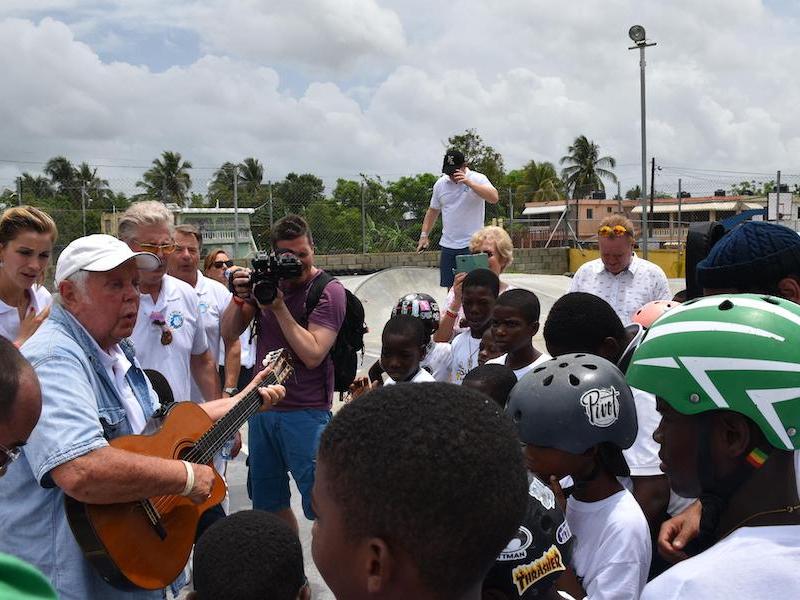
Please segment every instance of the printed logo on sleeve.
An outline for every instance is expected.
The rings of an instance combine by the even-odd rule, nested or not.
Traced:
[[[556,532],[556,540],[558,544],[564,545],[572,536],[572,534],[566,519],[558,528]]]
[[[613,386],[606,388],[597,388],[586,391],[580,398],[580,403],[584,408],[587,418],[592,426],[604,428],[611,426],[618,420],[619,412],[619,393]]]
[[[529,488],[529,495],[537,499],[547,511],[554,508],[556,503],[555,500],[555,496],[551,489],[537,478],[534,478],[531,482]]]

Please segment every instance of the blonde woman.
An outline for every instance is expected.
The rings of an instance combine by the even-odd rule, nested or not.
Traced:
[[[485,253],[488,257],[489,269],[499,276],[513,261],[513,244],[511,238],[503,228],[496,226],[486,226],[475,233],[470,240],[469,249],[472,254]],[[464,316],[463,309],[461,305],[461,285],[466,274],[462,273],[456,275],[453,286],[449,291],[446,302],[446,310],[442,313],[439,327],[434,337],[435,342],[449,342],[456,335],[465,329],[459,325]],[[501,280],[500,287],[500,294],[515,287]]]
[[[35,332],[49,314],[52,301],[50,293],[40,284],[48,264],[57,235],[57,227],[52,218],[44,212],[31,206],[20,206],[7,209],[0,218],[0,335],[10,340],[19,347]]]

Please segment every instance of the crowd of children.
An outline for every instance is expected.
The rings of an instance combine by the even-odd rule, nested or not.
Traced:
[[[637,599],[775,598],[800,596],[800,352],[800,235],[773,225],[749,222],[727,235],[698,267],[698,280],[708,296],[683,303],[658,301],[639,308],[626,323],[598,295],[568,292],[554,303],[543,326],[546,353],[531,342],[540,328],[540,302],[534,293],[520,288],[501,292],[497,274],[479,268],[458,279],[464,329],[449,342],[433,342],[441,312],[434,298],[417,292],[399,299],[383,330],[380,360],[351,389],[351,401],[340,410],[321,438],[314,495],[313,559],[336,598]],[[296,537],[284,543],[293,551],[276,556],[273,543],[252,551],[266,561],[293,560],[292,575],[280,592],[264,581],[261,597],[295,599],[308,596]],[[208,531],[225,544],[223,529],[252,518],[254,527],[278,527],[244,513],[239,522],[217,524]],[[219,597],[198,587],[197,599]],[[209,551],[200,543],[195,562]]]

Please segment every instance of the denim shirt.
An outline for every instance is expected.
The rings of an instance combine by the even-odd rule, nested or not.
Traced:
[[[32,337],[23,345],[22,352],[35,369],[42,389],[42,414],[18,461],[12,464],[0,485],[0,551],[15,555],[37,566],[53,584],[62,600],[161,599],[166,597],[164,590],[123,592],[108,585],[84,558],[66,519],[63,492],[53,482],[50,473],[55,467],[107,445],[109,439],[132,433],[131,428],[117,391],[98,358],[98,348],[86,331],[62,306],[55,304],[49,317]],[[135,358],[132,345],[124,339],[119,345],[133,365],[126,377],[147,418],[158,406],[156,397]]]

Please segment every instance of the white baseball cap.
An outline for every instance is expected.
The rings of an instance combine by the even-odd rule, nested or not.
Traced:
[[[104,234],[93,234],[73,240],[61,253],[56,264],[55,282],[57,286],[64,280],[79,271],[106,272],[114,269],[131,259],[136,259],[138,268],[147,271],[155,270],[161,264],[159,258],[154,254],[146,252],[133,252],[126,243],[112,236]]]

